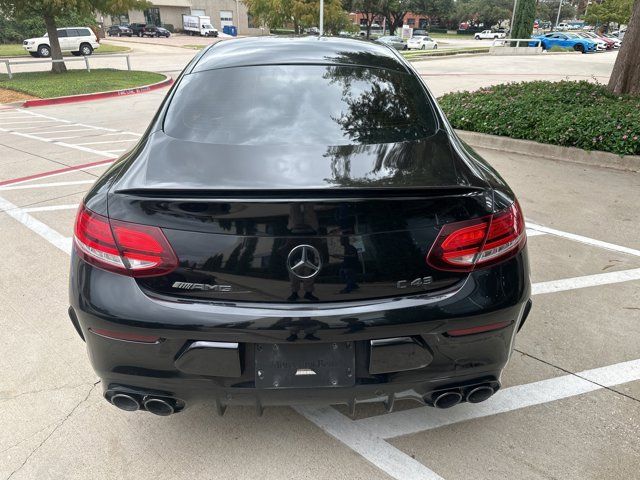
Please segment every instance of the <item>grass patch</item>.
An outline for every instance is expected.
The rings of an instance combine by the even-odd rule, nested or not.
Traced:
[[[0,44],[0,57],[27,56],[30,54],[19,44]],[[128,47],[101,43],[99,48],[95,50],[94,54],[124,53],[132,50]],[[71,56],[71,52],[64,52],[64,56]]]
[[[533,82],[511,83],[488,87],[472,92],[451,93],[440,98],[439,102],[453,126],[459,129],[534,141],[548,144],[631,155],[640,155],[640,96],[613,95],[603,85],[586,82],[563,81],[559,82],[535,81]]]
[[[0,88],[8,89],[24,93],[41,98],[47,98],[115,90],[136,87],[155,83],[165,79],[164,75],[151,72],[107,69],[95,69],[90,72],[83,70],[70,70],[63,74],[53,74],[49,72],[34,72],[16,73],[10,81],[7,74],[0,74]]]
[[[573,48],[567,47],[562,47],[557,45],[553,45],[549,50],[549,52],[573,52],[574,50]]]
[[[489,52],[489,47],[468,47],[470,48],[450,49],[426,50],[409,50],[400,52],[403,56],[409,60],[416,59],[423,57],[431,57],[446,56],[462,54],[481,54]]]

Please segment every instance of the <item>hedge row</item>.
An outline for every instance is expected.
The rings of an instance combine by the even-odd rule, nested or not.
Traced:
[[[22,44],[22,41],[27,38],[40,37],[46,32],[46,27],[43,19],[36,16],[26,19],[16,20],[18,19],[10,19],[6,17],[0,11],[0,44],[13,43],[18,43]],[[55,18],[58,28],[69,26],[86,26],[90,27],[96,25],[96,20],[93,16],[81,15],[70,11],[67,15]]]
[[[439,102],[454,128],[556,145],[624,154],[640,155],[640,97],[614,95],[602,85],[585,81],[562,81],[558,82],[537,81],[505,84],[485,88],[472,92],[451,93],[440,98]]]

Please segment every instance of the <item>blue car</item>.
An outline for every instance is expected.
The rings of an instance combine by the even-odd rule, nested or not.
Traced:
[[[597,43],[589,39],[581,37],[573,33],[567,32],[551,32],[544,35],[531,37],[534,39],[540,39],[543,50],[548,50],[555,46],[567,48],[572,48],[573,50],[583,52],[581,53],[595,52],[597,48]],[[536,46],[533,41],[529,46]]]

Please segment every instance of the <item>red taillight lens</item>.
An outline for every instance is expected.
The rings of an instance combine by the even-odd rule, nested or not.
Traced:
[[[111,220],[92,211],[81,205],[76,218],[74,233],[74,244],[79,255],[87,262],[104,269],[118,273],[139,277],[157,276],[167,274],[176,268],[178,263],[176,256],[160,228],[115,220]]]
[[[467,221],[448,224],[443,226],[436,240],[427,257],[427,263],[438,270],[457,271],[471,271],[477,266],[485,266],[505,259],[513,255],[523,247],[526,241],[526,235],[524,219],[518,204],[514,202],[508,209],[489,216]]]

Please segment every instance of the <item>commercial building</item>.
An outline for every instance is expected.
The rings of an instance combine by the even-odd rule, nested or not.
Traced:
[[[106,27],[115,24],[144,23],[157,26],[170,25],[178,32],[182,29],[182,14],[209,16],[214,27],[221,31],[225,25],[233,25],[237,27],[239,35],[259,35],[263,33],[268,33],[268,29],[261,30],[259,25],[253,23],[245,5],[239,0],[151,0],[148,8],[144,10],[130,10],[119,15],[98,15],[98,20]]]

